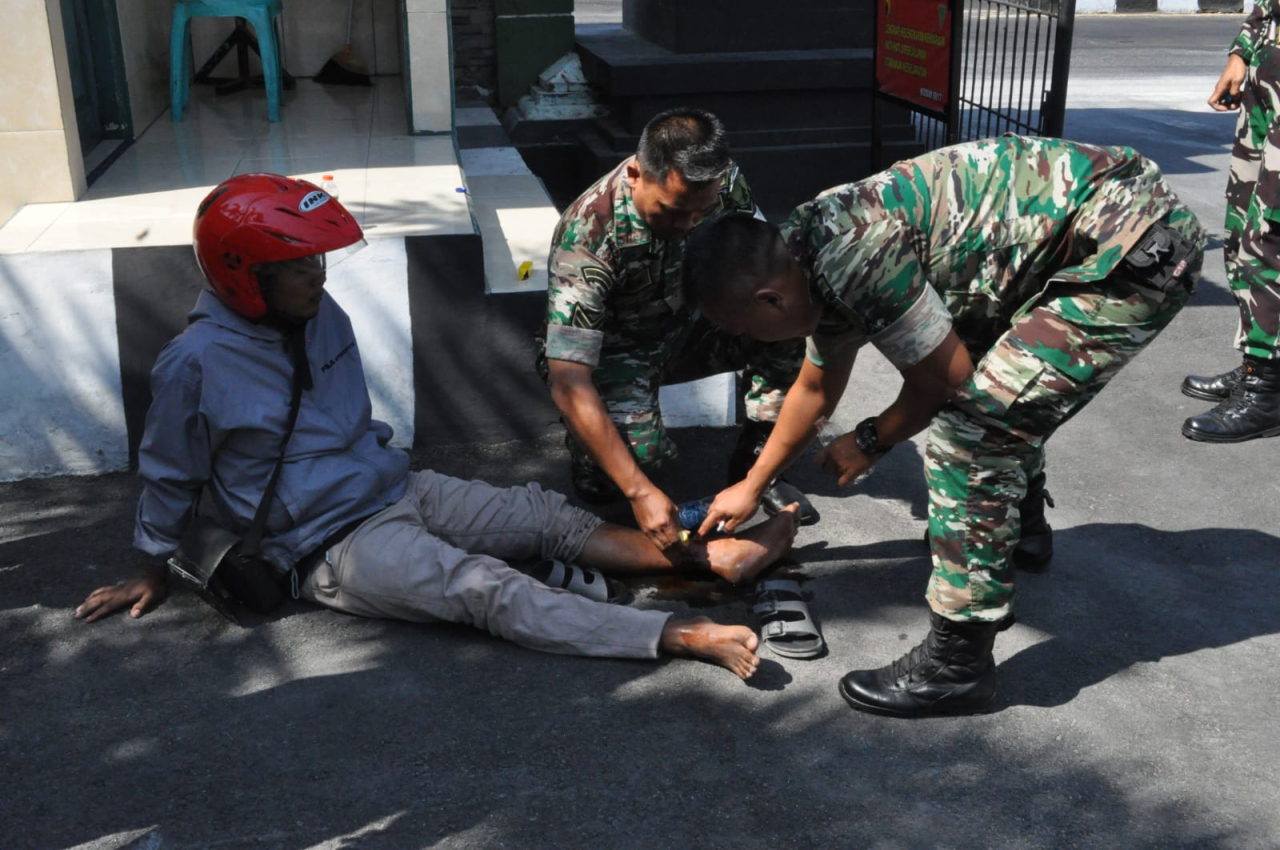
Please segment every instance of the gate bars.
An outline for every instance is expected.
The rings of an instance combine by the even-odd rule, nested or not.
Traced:
[[[883,92],[877,79],[873,96],[873,155],[876,168],[881,167],[880,148],[883,112],[878,102],[887,101],[912,110],[916,141],[928,149],[1009,132],[1056,137],[1062,135],[1076,0],[952,0],[950,8],[962,11],[953,17],[951,71],[946,111],[931,111]],[[897,2],[917,2],[921,0],[893,0]],[[875,0],[878,12],[882,0]]]

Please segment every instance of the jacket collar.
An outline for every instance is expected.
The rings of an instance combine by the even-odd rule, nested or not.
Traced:
[[[200,293],[195,306],[188,316],[188,325],[200,321],[208,321],[247,337],[270,342],[282,342],[286,336],[284,332],[270,325],[252,321],[235,312],[217,297],[212,291],[205,290]],[[326,291],[321,306],[321,312],[327,311],[331,298]]]

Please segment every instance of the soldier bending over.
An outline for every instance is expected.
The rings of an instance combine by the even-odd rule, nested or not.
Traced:
[[[840,682],[841,693],[855,709],[901,717],[986,710],[995,693],[996,672],[991,650],[997,633],[1013,622],[1014,571],[1011,556],[1033,514],[1044,535],[1042,495],[1043,482],[1043,444],[1171,321],[1190,296],[1202,258],[1204,234],[1195,217],[1172,193],[1157,166],[1132,150],[1008,136],[944,149],[903,162],[865,180],[831,190],[796,209],[781,229],[741,215],[706,223],[691,239],[685,262],[684,299],[729,332],[772,341],[808,335],[807,361],[786,399],[775,432],[744,481],[718,494],[703,529],[723,520],[730,529],[753,515],[762,486],[802,452],[813,436],[818,418],[831,415],[844,391],[857,350],[869,341],[899,369],[905,382],[894,404],[826,447],[817,460],[844,485],[852,483],[896,444],[929,427],[926,452],[930,544],[934,568],[927,590],[932,627],[924,643],[885,668],[850,672]]]

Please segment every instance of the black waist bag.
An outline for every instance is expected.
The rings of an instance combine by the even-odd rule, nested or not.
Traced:
[[[278,607],[284,600],[277,572],[273,566],[259,558],[244,556],[242,539],[208,517],[194,517],[177,549],[168,561],[171,572],[230,621],[240,624],[236,608],[242,607],[259,614],[266,614]]]
[[[304,329],[300,328],[286,339],[294,367],[289,415],[279,457],[250,526],[243,539],[207,517],[193,516],[178,548],[167,562],[171,572],[229,620],[240,623],[235,607],[240,606],[258,614],[266,614],[278,607],[284,600],[279,572],[259,555],[271,503],[274,497],[287,446],[297,420],[302,391],[312,387],[311,372],[306,358]]]

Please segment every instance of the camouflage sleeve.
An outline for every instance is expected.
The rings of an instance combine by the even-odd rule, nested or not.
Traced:
[[[861,345],[871,341],[900,371],[922,360],[938,346],[951,330],[951,318],[938,294],[929,283],[915,247],[924,240],[918,230],[891,216],[849,226],[819,252],[815,272],[840,302],[837,311],[844,314],[844,327],[823,322],[809,343],[807,356],[816,366],[849,360]]]
[[[913,305],[899,318],[883,330],[871,337],[870,341],[900,372],[922,361],[946,339],[952,328],[952,319],[941,297],[932,286],[926,285]]]
[[[1240,56],[1246,63],[1251,65],[1258,46],[1262,43],[1265,36],[1266,22],[1263,8],[1271,4],[1260,0],[1255,6],[1243,25],[1240,33],[1233,42],[1229,50],[1229,54]]]
[[[579,243],[557,243],[553,248],[548,262],[549,278],[545,355],[548,359],[565,360],[592,366],[598,365],[602,342],[607,299],[613,284],[613,274],[606,263]]]

